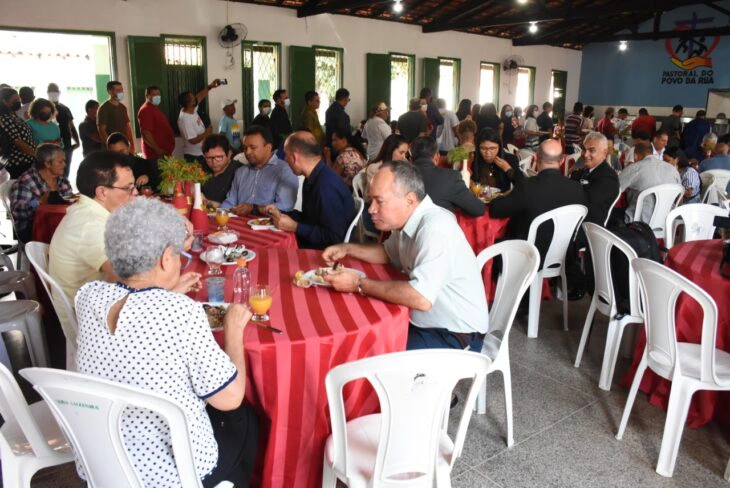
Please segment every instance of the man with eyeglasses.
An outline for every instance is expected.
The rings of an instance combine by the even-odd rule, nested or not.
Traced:
[[[201,190],[208,204],[214,207],[219,207],[226,197],[232,185],[236,171],[242,166],[239,162],[231,159],[232,152],[230,146],[228,138],[222,134],[212,134],[204,140],[202,148],[206,163],[212,174],[212,176],[202,185]]]
[[[241,216],[248,215],[265,206],[274,204],[279,210],[286,212],[293,209],[296,199],[299,185],[299,181],[286,162],[278,158],[275,153],[270,132],[261,126],[250,126],[244,133],[243,151],[249,164],[238,169],[235,174],[230,190],[220,208],[229,208],[234,213]]]

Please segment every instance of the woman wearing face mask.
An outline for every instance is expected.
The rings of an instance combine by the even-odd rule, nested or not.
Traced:
[[[47,143],[58,145],[62,147],[60,129],[57,123],[52,119],[56,113],[55,105],[48,100],[43,98],[36,98],[31,104],[29,110],[30,119],[27,123],[32,129],[34,142],[36,146]]]
[[[513,117],[513,109],[511,105],[506,104],[501,108],[500,118],[502,122],[503,126],[502,135],[502,141],[504,145],[511,144],[513,143],[515,126],[517,125]]]
[[[11,88],[2,88],[0,92],[0,138],[4,141],[2,159],[5,163],[5,169],[9,172],[11,179],[16,179],[33,165],[35,161],[35,145],[32,131],[29,125],[16,116],[15,112],[20,109],[21,101],[17,91]]]

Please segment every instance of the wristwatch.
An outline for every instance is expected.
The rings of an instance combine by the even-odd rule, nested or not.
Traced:
[[[362,288],[362,281],[366,278],[362,277],[359,277],[357,283],[357,289],[358,293],[362,296],[366,296]]]

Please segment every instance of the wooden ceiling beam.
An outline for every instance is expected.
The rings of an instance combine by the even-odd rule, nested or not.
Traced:
[[[334,13],[346,10],[357,9],[394,0],[347,0],[343,1],[331,0],[325,4],[305,5],[297,9],[297,17],[301,18],[326,13]]]
[[[652,12],[652,6],[658,11],[666,11],[688,5],[702,4],[707,0],[656,0],[653,5],[649,7],[644,3],[635,0],[611,3],[607,6],[595,7],[562,8],[546,9],[527,9],[523,12],[515,15],[490,17],[461,23],[447,23],[443,22],[426,25],[422,29],[424,33],[431,33],[457,29],[462,30],[477,28],[486,29],[492,27],[497,27],[536,22],[563,20],[594,19],[603,21],[607,18],[625,14],[632,14]]]

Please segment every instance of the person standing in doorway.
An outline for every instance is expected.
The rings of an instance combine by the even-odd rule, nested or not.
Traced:
[[[130,154],[135,154],[135,139],[132,132],[130,120],[126,107],[122,102],[124,99],[124,89],[122,84],[118,81],[109,81],[106,86],[109,99],[100,106],[97,115],[97,124],[99,135],[101,141],[106,141],[109,135],[115,132],[119,132],[125,135],[130,142]]]
[[[185,160],[189,162],[199,162],[204,168],[205,162],[202,150],[202,141],[213,132],[210,126],[206,127],[198,112],[198,106],[205,98],[210,90],[220,86],[220,80],[216,79],[209,85],[208,85],[195,94],[190,91],[185,91],[178,96],[178,102],[181,108],[178,119],[178,126],[180,133],[184,140],[184,147],[183,151]]]
[[[220,120],[219,125],[218,132],[228,137],[229,142],[234,154],[240,152],[241,148],[241,128],[234,116],[236,112],[235,104],[238,101],[224,98],[221,103],[221,108],[224,114]]]
[[[302,113],[302,126],[311,132],[315,136],[321,147],[325,142],[325,135],[319,120],[318,112],[317,112],[320,106],[320,95],[315,91],[312,90],[305,93],[305,107]]]
[[[79,132],[82,144],[82,151],[84,158],[93,152],[104,149],[104,143],[100,140],[97,125],[97,112],[100,104],[95,100],[88,100],[85,106],[87,116],[79,126]]]
[[[140,108],[137,115],[142,139],[142,152],[145,159],[153,162],[162,157],[172,155],[175,147],[175,135],[167,116],[158,108],[162,100],[161,92],[158,86],[153,85],[145,88],[145,102]]]
[[[336,91],[335,100],[326,111],[326,145],[332,149],[332,137],[335,132],[342,134],[351,134],[352,131],[350,122],[350,118],[345,109],[350,100],[350,93],[346,88],[341,88]]]
[[[273,97],[275,106],[270,116],[270,128],[274,144],[275,152],[281,145],[285,137],[292,133],[292,128],[288,112],[290,104],[289,96],[287,90],[283,89],[279,89],[274,92]]]
[[[20,98],[21,102],[21,108],[15,113],[18,117],[27,122],[30,118],[29,112],[29,108],[31,103],[35,98],[34,92],[32,88],[25,86],[20,88],[19,93]]]
[[[80,139],[76,129],[73,123],[73,116],[69,108],[59,101],[60,95],[60,91],[58,85],[54,83],[49,83],[47,90],[48,99],[55,105],[56,111],[56,120],[59,126],[61,137],[66,158],[66,164],[64,170],[64,177],[68,178],[72,161],[73,153],[80,145]]]

